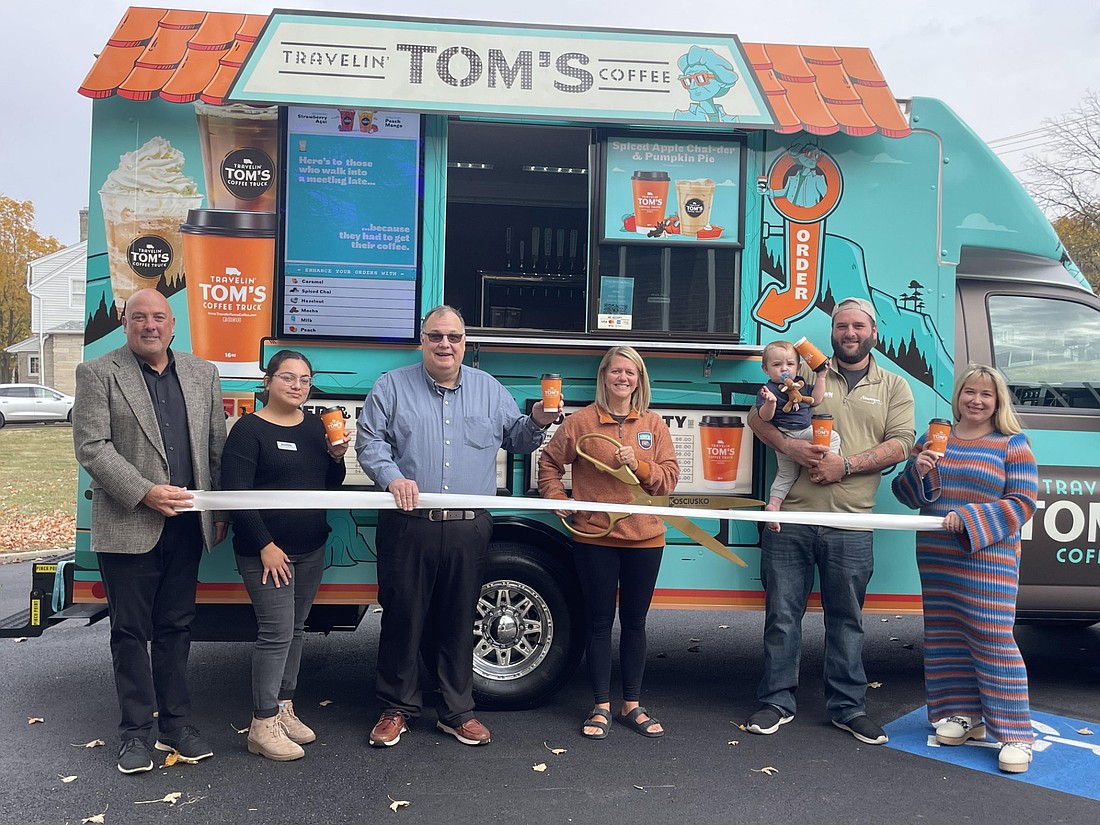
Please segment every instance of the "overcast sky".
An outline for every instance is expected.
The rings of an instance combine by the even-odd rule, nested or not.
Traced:
[[[697,3],[662,0],[557,0],[541,3],[530,0],[453,0],[289,1],[277,7],[447,18],[738,34],[742,41],[870,47],[896,98],[925,96],[943,99],[984,139],[1003,149],[1041,144],[1043,138],[1009,145],[1003,139],[1040,129],[1044,119],[1068,113],[1090,89],[1100,89],[1100,4],[1094,0],[957,0],[930,2],[887,0],[773,0]],[[78,239],[78,209],[87,205],[91,102],[76,90],[129,4],[120,0],[0,0],[0,97],[4,114],[0,142],[0,194],[35,202],[38,232],[71,244]],[[148,2],[144,5],[267,14],[274,6],[270,0],[205,0]],[[1025,152],[1003,154],[1011,169],[1020,168]]]

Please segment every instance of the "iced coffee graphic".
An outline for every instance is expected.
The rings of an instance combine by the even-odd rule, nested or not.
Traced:
[[[197,102],[195,106],[208,202],[212,208],[257,211],[276,211],[276,184],[278,149],[278,107],[237,104],[218,106]]]
[[[114,308],[120,316],[126,300],[139,289],[157,286],[161,280],[168,287],[180,287],[183,275],[180,227],[190,210],[200,207],[202,198],[194,179],[184,174],[184,155],[161,136],[152,138],[138,149],[121,156],[118,168],[108,175],[99,193],[103,214]]]
[[[692,235],[698,238],[717,237],[721,234],[721,227],[711,227],[710,219],[715,192],[715,181],[708,178],[688,180],[677,180],[675,184],[680,223],[680,232],[684,235]]]
[[[194,209],[187,216],[186,223],[181,227],[187,277],[187,297],[192,353],[216,364],[222,377],[253,377],[260,374],[259,358],[262,339],[271,333],[274,272],[275,236],[278,223],[276,213],[227,210]]]

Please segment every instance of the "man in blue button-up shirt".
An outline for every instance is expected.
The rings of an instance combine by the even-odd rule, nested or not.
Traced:
[[[557,416],[536,403],[530,416],[521,415],[514,399],[497,380],[485,372],[462,364],[465,347],[465,326],[457,309],[440,305],[425,315],[421,335],[423,362],[386,373],[379,378],[367,398],[358,422],[356,447],[359,464],[378,486],[392,493],[400,510],[379,512],[376,536],[379,602],[383,609],[375,688],[383,711],[370,736],[370,745],[382,747],[397,744],[408,720],[423,709],[416,660],[421,648],[440,685],[443,705],[437,727],[467,745],[489,744],[490,732],[474,718],[472,693],[473,619],[481,584],[480,566],[492,533],[492,518],[483,510],[419,510],[419,492],[488,495],[496,494],[496,456],[501,447],[515,453],[530,453],[542,443],[545,429]]]

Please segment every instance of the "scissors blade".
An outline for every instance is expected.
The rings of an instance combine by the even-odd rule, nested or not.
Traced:
[[[685,518],[671,517],[664,520],[687,536],[718,555],[742,567],[748,567],[747,563],[726,546],[718,542],[715,538],[691,521]]]
[[[762,507],[766,503],[760,500],[744,497],[719,496],[704,495],[668,495],[668,507],[683,507],[720,509],[754,507]]]

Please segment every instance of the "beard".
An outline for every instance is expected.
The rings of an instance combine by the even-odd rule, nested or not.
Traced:
[[[831,341],[835,358],[839,361],[846,364],[853,364],[858,363],[864,359],[878,343],[877,335],[872,335],[860,343],[855,352],[851,355],[843,354],[840,348],[841,340],[834,336]]]

